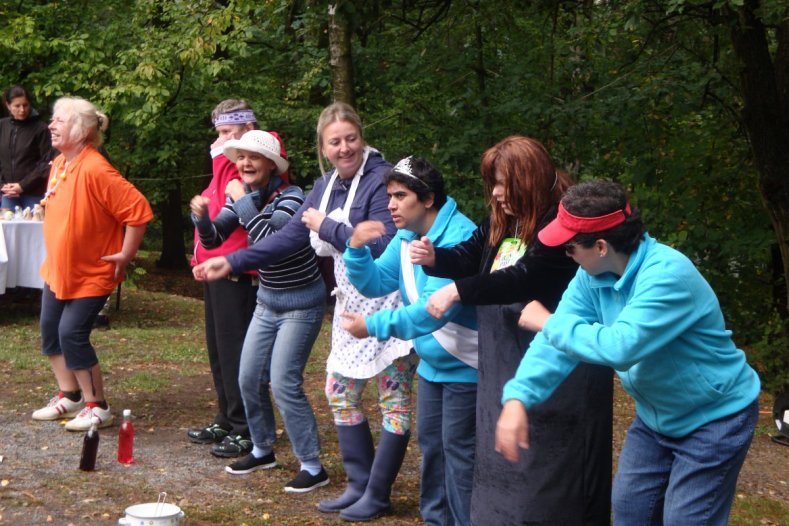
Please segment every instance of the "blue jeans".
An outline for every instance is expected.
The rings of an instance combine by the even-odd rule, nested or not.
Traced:
[[[3,196],[0,200],[0,208],[7,208],[13,211],[16,206],[20,206],[23,210],[28,207],[32,210],[36,204],[39,204],[44,195],[30,195],[24,194],[19,197],[13,198]]]
[[[746,408],[732,415],[705,424],[685,437],[673,438],[651,431],[637,415],[629,430],[619,460],[613,491],[614,525],[619,526],[678,524],[709,525],[726,525],[736,487],[737,478],[750,445],[758,415],[758,405],[756,400]]]
[[[296,457],[302,462],[318,458],[320,451],[317,425],[313,410],[303,390],[303,372],[320,329],[324,312],[324,304],[307,309],[275,312],[258,302],[249,326],[241,353],[239,382],[251,438],[256,446],[266,449],[272,447],[276,439],[276,428],[269,385],[283,420]]]
[[[477,385],[473,383],[441,383],[429,381],[419,377],[417,404],[417,420],[418,440],[422,454],[420,501],[421,516],[427,525],[446,526],[453,525],[464,526],[470,524],[470,509],[475,451]]]

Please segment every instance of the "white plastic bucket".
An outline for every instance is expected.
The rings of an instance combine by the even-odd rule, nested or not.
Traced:
[[[129,506],[125,510],[125,517],[119,519],[118,524],[121,526],[178,526],[184,517],[184,512],[176,505],[160,502],[153,502]]]

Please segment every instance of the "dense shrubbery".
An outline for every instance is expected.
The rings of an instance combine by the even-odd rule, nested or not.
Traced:
[[[653,234],[691,256],[716,289],[738,342],[749,349],[772,390],[787,382],[787,327],[775,271],[770,250],[776,239],[760,193],[760,174],[744,126],[738,64],[725,22],[742,2],[714,2],[712,7],[696,0],[655,2],[544,2],[514,10],[511,2],[414,2],[339,3],[351,30],[357,105],[365,120],[367,139],[393,160],[412,153],[428,157],[441,168],[462,208],[478,220],[486,215],[477,168],[480,152],[508,134],[528,134],[545,142],[559,164],[581,179],[599,177],[618,179],[631,189]],[[257,2],[253,0],[168,2],[108,0],[104,2],[21,2],[0,9],[1,84],[24,83],[34,90],[45,113],[57,96],[74,93],[95,101],[114,118],[107,148],[117,166],[159,206],[159,219],[145,242],[180,257],[189,247],[174,246],[173,239],[192,239],[185,203],[206,182],[198,176],[210,171],[206,152],[212,138],[208,114],[218,99],[243,96],[253,104],[264,128],[279,130],[288,145],[294,181],[306,187],[318,174],[313,141],[316,116],[332,96],[326,3],[314,0]],[[787,26],[786,7],[766,0],[761,13],[774,26]]]

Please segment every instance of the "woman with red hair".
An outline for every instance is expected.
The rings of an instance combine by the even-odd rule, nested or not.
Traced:
[[[514,465],[495,452],[495,432],[503,384],[512,378],[535,332],[520,329],[517,322],[524,304],[539,298],[541,303],[555,306],[577,268],[561,247],[549,247],[541,243],[536,233],[556,216],[559,201],[572,182],[567,174],[557,170],[546,148],[535,139],[511,135],[483,153],[480,168],[491,215],[468,240],[452,248],[434,248],[428,237],[412,244],[412,261],[424,265],[427,273],[455,280],[432,295],[428,308],[432,316],[441,317],[455,302],[478,306],[479,334],[479,368],[476,433],[476,459],[471,509],[472,524],[609,524],[610,515],[610,482],[612,402],[612,374],[609,368],[587,364],[576,369],[547,402],[531,410],[531,422],[540,422],[538,436],[532,435],[531,446]]]

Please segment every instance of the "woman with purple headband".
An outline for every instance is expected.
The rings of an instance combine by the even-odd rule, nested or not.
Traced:
[[[636,400],[636,413],[621,452],[612,495],[615,525],[652,524],[691,524],[726,525],[738,476],[752,438],[758,415],[759,377],[733,342],[714,292],[687,257],[647,235],[637,210],[632,210],[621,185],[597,180],[571,187],[563,198],[556,218],[537,234],[545,246],[561,246],[581,267],[552,315],[538,300],[526,305],[519,322],[526,329],[540,331],[530,345],[514,378],[505,385],[502,400],[504,406],[497,425],[496,448],[509,462],[517,462],[522,450],[529,448],[529,434],[540,434],[538,424],[529,429],[528,411],[550,398],[553,392],[580,363],[608,365],[617,371],[624,389]]]
[[[212,454],[226,459],[248,454],[252,449],[244,406],[238,380],[242,347],[250,320],[256,305],[257,277],[255,272],[233,273],[220,281],[204,283],[204,303],[207,352],[218,402],[216,415],[210,424],[188,430],[188,436],[191,441],[202,444],[212,444]],[[256,117],[248,104],[244,100],[228,99],[218,103],[211,116],[218,137],[211,146],[212,166],[212,180],[200,196],[208,199],[207,210],[209,219],[213,220],[218,216],[226,200],[226,188],[231,181],[241,181],[236,165],[224,155],[223,148],[226,141],[240,139],[244,133],[256,128]],[[210,249],[201,245],[197,229],[195,233],[192,265],[195,266],[215,256],[225,255],[247,247],[247,232],[239,225],[220,246]]]

